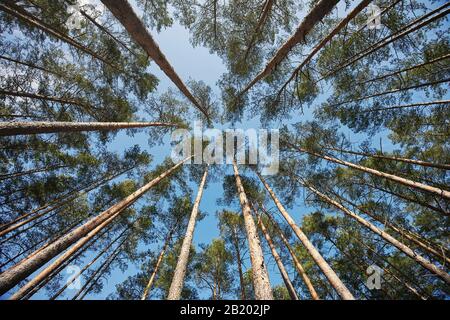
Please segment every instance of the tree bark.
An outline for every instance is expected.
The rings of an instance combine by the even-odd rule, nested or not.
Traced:
[[[268,62],[266,66],[238,95],[241,96],[251,89],[256,83],[269,75],[276,67],[279,63],[285,59],[294,46],[305,40],[306,35],[310,32],[312,28],[322,20],[334,7],[340,0],[320,0],[316,5],[306,16],[300,24],[295,32],[277,51],[272,59]]]
[[[344,153],[373,158],[388,160],[396,161],[401,162],[428,167],[432,167],[446,170],[450,170],[450,164],[438,164],[432,163],[425,161],[405,158],[393,156],[387,156],[380,154],[373,154],[348,150],[344,150],[339,148],[320,146],[327,150],[332,150],[340,153]]]
[[[271,251],[272,255],[276,262],[284,283],[288,291],[291,300],[299,300],[299,298],[292,283],[280,257],[270,236],[260,216],[255,212],[261,230],[268,244]]]
[[[199,210],[199,207],[208,175],[208,166],[203,175],[202,179],[200,183],[198,192],[194,203],[189,221],[184,239],[182,245],[177,264],[171,284],[168,295],[167,300],[179,300],[181,297],[189,256],[190,251],[194,232],[198,214]]]
[[[391,174],[380,171],[370,168],[362,166],[349,162],[332,157],[327,156],[295,146],[289,143],[287,143],[290,147],[295,149],[300,152],[306,153],[326,160],[332,162],[346,166],[360,171],[364,172],[399,183],[403,185],[427,192],[450,200],[450,192],[407,179]]]
[[[69,132],[98,131],[110,131],[124,129],[142,128],[151,127],[175,127],[178,125],[158,122],[0,122],[0,136],[9,136],[24,135],[48,133]]]
[[[253,284],[256,300],[273,300],[273,295],[269,277],[262,250],[255,223],[252,216],[250,207],[239,173],[236,161],[233,161],[233,166],[237,190],[243,214],[245,227],[246,229],[250,254],[250,258],[252,267],[253,279]]]
[[[347,300],[354,300],[354,297],[337,275],[314,246],[303,232],[296,224],[292,217],[288,213],[283,206],[263,177],[258,173],[257,174],[258,176],[273,200],[276,205],[278,209],[292,229],[299,239],[303,244],[315,262],[322,271],[332,286],[341,297],[342,299]]]
[[[0,4],[0,10],[1,10],[13,16],[34,27],[39,29],[68,44],[74,47],[100,61],[114,68],[117,68],[109,62],[107,60],[75,40],[55,29],[47,24],[41,20],[33,16],[21,7],[16,5],[13,1],[7,0]]]
[[[280,237],[283,242],[288,250],[292,258],[298,273],[299,273],[308,289],[313,300],[320,300],[320,299],[310,279],[296,255],[289,242],[283,233],[281,229],[278,224],[268,212],[263,207],[263,211],[270,220],[272,224],[277,230]]]
[[[130,206],[145,194],[150,189],[177,169],[185,162],[191,158],[191,156],[171,168],[157,177],[147,184],[107,210],[97,216],[90,219],[84,224],[63,237],[59,239],[37,254],[8,269],[0,275],[0,294],[3,294],[12,288],[42,266],[71,245],[85,236],[111,217],[116,217],[118,213]]]
[[[355,213],[346,208],[336,201],[330,198],[313,187],[309,183],[303,182],[301,183],[310,190],[328,203],[334,206],[355,220],[368,229],[375,233],[381,237],[387,242],[394,246],[428,270],[433,273],[442,278],[445,282],[450,283],[450,275],[446,272],[439,268],[429,261],[415,252],[407,246],[402,243],[387,233],[381,230],[366,220]]]
[[[169,233],[166,238],[162,249],[159,255],[155,265],[152,273],[142,295],[141,300],[147,300],[147,298],[152,287],[155,278],[163,259],[167,249],[170,243],[172,236],[176,229],[177,225],[177,222],[172,228],[172,229]]]
[[[277,96],[279,97],[283,91],[287,86],[298,74],[306,64],[310,62],[313,57],[329,42],[333,39],[333,37],[337,34],[354,18],[365,8],[373,1],[371,0],[363,0],[343,19],[342,19],[340,23],[315,47],[312,50],[308,55],[294,71],[278,92]]]
[[[178,88],[209,120],[209,116],[207,112],[194,97],[178,75],[168,61],[153,38],[147,30],[130,5],[127,0],[100,0],[106,6],[125,28],[131,36],[147,53],[157,64],[161,69]]]

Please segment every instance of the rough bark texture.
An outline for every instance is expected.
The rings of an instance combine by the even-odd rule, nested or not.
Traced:
[[[305,37],[317,23],[319,23],[335,6],[340,0],[320,0],[307,16],[306,16],[298,27],[295,33],[280,47],[272,59],[268,63],[264,69],[241,91],[241,95],[245,93],[258,82],[270,74],[282,60],[284,60],[293,47],[299,43],[305,40]]]
[[[0,122],[0,136],[7,136],[24,135],[48,133],[67,132],[96,131],[110,131],[114,130],[138,128],[153,127],[176,127],[176,125],[167,123],[155,122]]]
[[[304,187],[305,186],[317,195],[328,203],[331,204],[346,214],[354,219],[358,222],[365,227],[378,235],[401,251],[431,272],[442,278],[442,279],[448,283],[450,283],[450,275],[446,272],[415,252],[410,248],[399,241],[387,233],[378,228],[366,220],[350,210],[346,208],[336,201],[330,198],[313,187],[307,183],[303,183]]]
[[[162,52],[159,47],[136,14],[130,5],[127,0],[101,0],[102,2],[122,24],[131,36],[146,52],[158,65],[161,69],[169,78],[190,101],[208,118],[208,113],[199,103],[194,97],[178,75],[170,64],[165,56]]]
[[[406,186],[410,187],[443,197],[443,198],[450,199],[450,192],[407,179],[396,176],[392,174],[387,173],[370,168],[362,166],[346,161],[324,155],[295,146],[291,144],[287,144],[297,150],[326,160],[332,162],[343,165],[364,172],[396,182]]]
[[[288,291],[289,295],[292,300],[299,300],[299,298],[292,283],[280,257],[270,236],[261,218],[258,215],[258,220],[260,227],[261,230],[268,244],[271,251],[272,255],[276,262],[284,283]]]
[[[354,300],[354,297],[337,275],[314,246],[303,232],[296,224],[295,222],[285,209],[270,187],[260,174],[258,174],[261,181],[264,185],[280,212],[309,253],[318,266],[322,271],[330,283],[343,300]]]
[[[295,266],[298,272],[301,276],[304,282],[308,289],[313,300],[320,300],[319,296],[316,291],[311,281],[297,257],[289,242],[278,225],[265,209],[262,210],[271,221],[273,226],[276,228],[281,239],[285,245],[289,252],[293,260]]]
[[[199,207],[206,182],[208,174],[208,169],[207,167],[202,178],[196,198],[193,207],[181,249],[177,264],[167,298],[169,300],[180,300],[184,282],[184,280],[188,262],[190,249],[191,248],[193,236],[197,219]]]
[[[268,273],[263,254],[255,223],[252,216],[250,206],[241,180],[236,162],[234,160],[233,165],[237,190],[238,190],[239,198],[243,214],[245,227],[247,234],[253,277],[253,284],[256,300],[273,300],[273,295]]]
[[[88,220],[87,222],[51,244],[30,259],[24,259],[23,261],[0,274],[0,294],[3,294],[12,288],[46,263],[93,230],[98,226],[119,212],[129,207],[155,185],[168,176],[186,161],[192,157],[190,157],[176,165],[159,176],[112,207],[98,215]]]

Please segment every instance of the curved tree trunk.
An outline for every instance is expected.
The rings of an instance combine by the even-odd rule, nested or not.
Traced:
[[[257,174],[258,176],[273,200],[276,205],[278,209],[292,229],[299,239],[303,244],[315,262],[322,271],[330,283],[343,300],[354,300],[354,297],[337,275],[334,271],[325,260],[320,253],[314,246],[303,232],[296,224],[292,217],[288,213],[265,180],[262,177],[258,172]]]
[[[427,269],[431,272],[442,278],[445,282],[450,283],[450,275],[446,272],[435,265],[423,257],[419,255],[407,246],[402,243],[387,233],[381,230],[372,224],[355,213],[346,208],[336,201],[330,198],[324,194],[320,192],[309,184],[305,182],[301,183],[310,190],[328,203],[334,206],[346,214],[354,219],[362,225],[368,229],[375,233],[381,237],[386,241],[400,250],[408,256]]]
[[[133,39],[145,50],[149,57],[153,59],[161,69],[178,88],[208,119],[209,117],[207,112],[194,97],[178,75],[168,61],[162,52],[159,47],[136,14],[130,4],[125,0],[100,0],[106,6],[125,28]]]
[[[295,45],[305,40],[306,35],[310,32],[312,28],[322,20],[330,12],[340,0],[320,0],[310,12],[306,16],[300,24],[295,32],[278,50],[262,71],[239,93],[240,97],[254,86],[258,82],[270,74],[282,60],[284,60]]]
[[[270,220],[272,224],[277,230],[280,237],[283,242],[288,250],[292,258],[298,273],[299,273],[308,289],[313,300],[320,300],[320,299],[310,279],[296,255],[289,242],[283,233],[278,224],[268,212],[263,207],[263,211]]]
[[[291,147],[297,150],[326,160],[332,162],[339,164],[364,172],[399,183],[403,185],[427,192],[435,195],[450,199],[450,192],[407,179],[391,174],[380,171],[370,168],[359,165],[346,161],[324,155],[311,151],[295,146],[289,143],[286,143]]]
[[[200,183],[198,192],[194,203],[189,221],[184,239],[182,245],[177,264],[171,284],[168,295],[167,300],[180,300],[184,282],[184,280],[186,271],[194,232],[201,200],[206,182],[208,174],[208,166],[203,175],[202,179]]]
[[[159,255],[155,265],[152,273],[142,295],[141,300],[147,300],[147,298],[152,287],[155,278],[163,259],[167,249],[170,243],[172,236],[176,229],[177,225],[178,224],[175,224],[172,229],[169,233],[166,238],[162,249]]]
[[[107,210],[97,216],[90,219],[84,224],[63,237],[59,239],[35,255],[30,259],[26,259],[20,263],[8,269],[0,275],[0,294],[3,294],[12,288],[46,263],[66,249],[71,245],[85,236],[111,217],[116,217],[118,213],[130,206],[145,194],[150,189],[177,169],[185,162],[191,158],[191,156],[171,168],[157,177],[147,184]]]
[[[252,216],[250,207],[239,173],[236,161],[233,161],[233,166],[237,190],[243,214],[245,227],[247,234],[253,277],[253,284],[256,300],[273,300],[273,295],[269,277],[262,250],[255,223]]]
[[[272,255],[276,262],[284,283],[288,291],[291,300],[299,300],[299,298],[292,283],[280,257],[270,236],[260,216],[255,211],[258,221],[259,226],[270,248]]]

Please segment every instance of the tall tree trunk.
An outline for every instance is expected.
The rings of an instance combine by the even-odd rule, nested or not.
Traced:
[[[391,174],[380,171],[370,168],[359,165],[346,161],[324,155],[295,146],[287,142],[287,145],[301,152],[309,154],[322,159],[349,167],[360,171],[364,172],[399,183],[403,185],[427,192],[435,195],[450,199],[450,192],[407,179]]]
[[[411,108],[416,107],[431,106],[445,104],[450,104],[450,100],[443,100],[439,101],[423,102],[418,103],[414,103],[410,104],[393,106],[389,107],[381,108],[372,108],[364,110],[360,111],[366,113],[374,112],[385,111],[397,109]]]
[[[238,242],[236,229],[233,230],[232,240],[234,248],[236,252],[237,262],[238,271],[239,275],[240,287],[240,292],[241,300],[246,300],[246,294],[245,289],[243,272],[242,267],[242,260]]]
[[[24,61],[22,61],[9,57],[2,55],[0,55],[0,59],[6,60],[20,65],[26,66],[30,68],[39,70],[47,73],[52,74],[58,77],[62,78],[66,77],[56,72],[40,66],[35,65],[35,64]]]
[[[184,280],[186,271],[194,232],[201,200],[206,182],[208,174],[208,166],[204,173],[200,183],[198,192],[194,203],[189,221],[184,239],[182,245],[177,264],[171,284],[168,295],[167,300],[180,300],[184,282]]]
[[[133,39],[146,51],[150,58],[152,58],[161,69],[178,88],[209,120],[209,114],[194,97],[178,75],[170,64],[165,56],[162,52],[159,47],[136,14],[130,5],[127,0],[101,0],[104,5],[106,6],[125,28]]]
[[[177,222],[172,228],[168,234],[166,238],[162,249],[159,255],[155,265],[152,273],[142,295],[141,300],[147,300],[148,296],[153,284],[155,278],[163,259],[171,240],[174,232],[175,232],[177,226]]]
[[[442,259],[442,265],[450,265],[450,257],[447,257],[437,250],[424,242],[422,240],[420,236],[415,234],[410,234],[409,231],[395,225],[389,222],[382,219],[378,216],[369,212],[362,207],[343,197],[333,192],[336,197],[345,202],[356,208],[363,213],[368,216],[382,224],[386,227],[393,230],[395,232],[401,237],[406,239],[414,243],[427,252],[433,255],[439,259]]]
[[[74,47],[100,61],[114,68],[116,68],[115,66],[99,55],[75,40],[57,30],[51,26],[47,25],[46,23],[39,19],[33,16],[21,7],[16,5],[13,1],[5,0],[0,5],[0,10],[1,10],[21,20],[26,23],[47,33],[51,35],[57,39],[62,41]]]
[[[0,237],[1,237],[17,229],[22,226],[39,218],[71,202],[81,196],[106,183],[132,169],[133,168],[128,168],[119,173],[108,177],[97,182],[93,183],[85,189],[80,192],[77,189],[77,193],[67,198],[63,197],[62,201],[58,201],[55,205],[50,207],[46,206],[40,207],[44,209],[49,208],[33,216],[28,217],[34,213],[41,211],[42,210],[33,210],[33,212],[23,215],[13,221],[13,223],[9,223],[0,227],[7,227],[0,231]],[[15,235],[1,242],[1,244],[11,238],[17,236]],[[30,218],[25,219],[26,217]]]
[[[276,262],[284,283],[288,291],[291,300],[299,300],[299,298],[292,283],[280,257],[270,236],[261,218],[254,208],[254,210],[261,230],[268,244],[271,251],[272,255]]]
[[[322,77],[319,81],[320,81],[334,75],[345,68],[362,59],[370,54],[407,35],[445,16],[450,11],[446,10],[428,20],[425,20],[431,16],[448,7],[449,3],[448,2],[440,7],[422,16],[403,27],[395,33],[384,38],[360,52],[356,54],[351,57],[346,61],[335,68]]]
[[[131,227],[128,227],[123,231],[110,243],[103,249],[87,264],[78,272],[70,278],[70,281],[67,281],[65,285],[60,288],[50,299],[50,300],[54,300],[70,285],[78,278],[97,261],[126,233],[130,228]]]
[[[277,230],[280,237],[283,242],[288,250],[293,260],[295,266],[298,272],[302,278],[313,300],[320,300],[319,296],[316,291],[309,277],[297,257],[295,253],[281,229],[278,224],[273,218],[267,211],[263,206],[263,211],[270,220],[272,224]]]
[[[269,15],[272,9],[274,2],[274,0],[266,0],[264,5],[263,10],[259,18],[255,29],[252,35],[252,37],[245,52],[243,60],[246,61],[250,52],[252,50],[254,43],[255,45],[256,40],[261,33],[261,31],[266,22]]]
[[[26,171],[12,173],[8,174],[0,175],[0,181],[3,181],[9,179],[16,178],[27,175],[44,172],[57,170],[59,169],[71,167],[68,165],[56,165],[54,166],[48,166],[43,168],[39,168]],[[1,127],[1,122],[0,125]]]
[[[305,40],[306,35],[310,32],[312,28],[322,20],[330,12],[340,0],[320,0],[310,12],[306,16],[300,24],[295,32],[278,50],[262,71],[238,94],[241,96],[251,89],[255,84],[270,74],[282,60],[284,60],[294,46]]]
[[[432,163],[425,161],[405,158],[393,156],[388,156],[381,154],[374,154],[354,151],[331,147],[321,146],[323,149],[336,151],[336,152],[356,155],[361,156],[374,158],[401,162],[428,167],[432,167],[446,170],[450,170],[450,164],[438,164]]]
[[[71,245],[85,236],[111,217],[116,217],[116,214],[129,207],[140,198],[149,190],[181,166],[181,165],[192,157],[189,157],[174,166],[170,169],[160,175],[147,184],[107,210],[97,216],[90,219],[84,224],[63,237],[59,239],[37,254],[8,269],[0,275],[0,294],[3,294],[12,288],[46,263],[66,249]]]
[[[157,122],[0,122],[0,136],[9,136],[24,135],[48,133],[67,132],[98,131],[110,131],[124,129],[142,128],[151,127],[175,127],[178,125],[174,124]]]
[[[256,227],[251,213],[251,209],[240,177],[236,161],[233,161],[233,166],[237,190],[243,214],[245,227],[247,234],[253,277],[253,284],[256,300],[273,300],[273,295],[269,277],[262,250]]]
[[[336,201],[330,198],[313,187],[309,183],[303,182],[302,184],[310,190],[328,203],[334,206],[346,214],[354,219],[362,225],[368,229],[375,233],[381,237],[387,242],[394,246],[428,270],[442,278],[445,282],[450,283],[450,275],[446,272],[439,268],[429,261],[423,257],[419,255],[407,246],[402,243],[387,233],[381,230],[372,224],[355,213],[346,208]]]
[[[361,82],[364,84],[377,81],[403,73],[409,71],[419,68],[425,67],[425,66],[436,63],[443,60],[450,58],[450,54],[446,54],[444,55],[439,57],[425,62],[420,64],[405,68],[392,72],[384,74],[368,80]]]
[[[303,244],[315,262],[322,271],[332,286],[341,297],[342,299],[347,300],[354,300],[354,297],[337,275],[334,271],[325,260],[320,253],[314,246],[303,232],[296,224],[292,217],[288,213],[283,206],[275,194],[262,176],[258,172],[257,174],[258,176],[273,200],[276,205],[278,209],[292,229],[299,239]]]
[[[339,24],[317,45],[313,48],[309,54],[293,72],[289,78],[278,91],[277,97],[279,97],[283,91],[291,81],[295,78],[305,65],[307,65],[316,54],[328,43],[333,39],[335,35],[339,33],[343,28],[365,8],[373,1],[371,0],[362,0],[345,18],[341,20]]]

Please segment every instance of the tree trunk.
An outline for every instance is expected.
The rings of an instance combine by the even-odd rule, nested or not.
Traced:
[[[81,196],[106,183],[132,169],[133,168],[129,168],[125,170],[109,177],[98,182],[93,183],[81,192],[77,191],[74,195],[57,202],[55,205],[47,209],[42,212],[35,215],[24,220],[23,219],[29,216],[34,213],[41,211],[42,210],[33,210],[33,212],[23,215],[12,222],[1,226],[6,227],[0,231],[0,237],[1,237],[17,229],[22,226],[39,218],[67,204]],[[40,207],[44,209],[49,206]],[[2,243],[8,240],[5,240],[0,243]]]
[[[278,91],[277,97],[279,97],[283,91],[291,81],[295,78],[305,65],[309,63],[314,56],[329,42],[333,39],[335,35],[339,33],[343,28],[365,8],[373,1],[371,0],[362,0],[345,18],[341,20],[341,21],[321,42],[313,48],[311,52],[308,55],[294,71],[289,78]]]
[[[146,51],[150,58],[152,58],[161,69],[178,88],[208,119],[210,119],[207,112],[194,97],[178,75],[168,61],[142,22],[138,17],[130,5],[127,0],[100,0],[106,6],[125,28],[133,39]]]
[[[444,9],[450,4],[446,3],[438,8],[424,15],[413,21],[392,35],[388,36],[384,38],[348,59],[345,63],[341,64],[336,68],[329,72],[321,78],[318,82],[331,76],[335,74],[372,53],[405,36],[445,16],[449,12],[447,10],[428,20],[425,19]]]
[[[309,183],[304,182],[302,184],[328,203],[334,206],[346,214],[354,219],[362,225],[368,229],[375,233],[381,237],[386,241],[397,248],[410,257],[425,268],[442,278],[445,282],[450,283],[450,275],[443,270],[437,267],[432,263],[423,257],[414,252],[414,251],[387,233],[381,230],[372,224],[355,213],[346,208],[339,203],[320,192],[313,187]]]
[[[295,223],[295,222],[285,209],[270,187],[267,183],[259,173],[257,173],[258,176],[273,200],[276,205],[278,209],[292,229],[299,239],[303,244],[315,262],[322,271],[332,286],[341,297],[342,299],[347,300],[354,300],[354,297],[337,275],[334,271],[325,260],[320,253],[314,246],[303,232]]]
[[[67,132],[100,131],[110,131],[124,129],[142,128],[151,127],[174,127],[178,126],[174,124],[155,122],[0,122],[0,136],[9,136],[24,135],[48,133]]]
[[[247,234],[253,277],[253,284],[256,300],[273,300],[273,295],[269,277],[262,250],[256,227],[252,216],[250,207],[239,173],[236,161],[233,161],[233,166],[237,189],[240,202],[242,209],[244,219],[245,227]]]
[[[22,61],[9,57],[2,55],[0,55],[0,59],[2,59],[21,65],[26,66],[30,68],[39,70],[47,73],[52,74],[58,77],[63,78],[64,78],[64,76],[54,71],[36,65],[28,62]]]
[[[177,225],[177,222],[172,228],[165,240],[163,247],[159,255],[155,265],[153,271],[145,288],[142,296],[141,300],[147,300],[148,295],[152,287],[155,278],[163,259],[167,249],[170,243],[172,236],[176,229]]]
[[[306,35],[310,32],[312,28],[322,20],[330,12],[340,0],[320,0],[310,12],[306,16],[300,24],[295,32],[278,50],[273,57],[267,64],[263,71],[262,71],[239,93],[240,97],[248,91],[258,82],[270,74],[282,60],[284,60],[295,45],[305,40]]]
[[[184,280],[186,271],[194,232],[201,200],[206,182],[208,174],[208,166],[203,175],[196,198],[194,203],[189,221],[184,239],[182,245],[177,264],[172,281],[168,295],[167,300],[180,300],[184,282]]]
[[[71,167],[68,165],[57,165],[55,166],[50,166],[42,168],[39,168],[31,170],[19,172],[8,174],[0,175],[0,181],[3,181],[9,179],[16,178],[27,175],[49,171],[53,171],[59,169]],[[0,125],[1,127],[1,122]]]
[[[246,51],[244,55],[244,56],[243,60],[246,61],[251,50],[257,38],[260,34],[262,29],[265,24],[273,6],[274,2],[274,0],[266,0],[264,5],[263,10],[258,20],[258,22]]]
[[[382,108],[375,108],[367,109],[360,112],[366,113],[383,111],[408,108],[418,107],[429,106],[445,104],[450,104],[450,100],[441,100],[443,101],[439,101],[425,102],[408,104],[404,105],[400,105]]]
[[[450,192],[407,179],[387,173],[370,168],[362,166],[346,161],[324,155],[295,146],[289,143],[286,143],[291,147],[299,151],[327,160],[327,161],[336,163],[364,172],[399,183],[403,185],[427,192],[436,195],[443,197],[450,200]]]
[[[270,236],[260,216],[255,212],[261,230],[270,248],[272,255],[276,262],[284,283],[288,291],[291,300],[299,300],[299,298],[292,283],[280,257]]]
[[[278,224],[268,212],[263,207],[263,211],[266,215],[271,221],[273,226],[276,228],[281,239],[287,248],[292,258],[298,273],[299,273],[308,289],[313,300],[320,300],[320,299],[311,281],[297,257],[289,242],[283,233],[281,229]]]
[[[410,234],[409,231],[395,225],[389,222],[383,220],[376,215],[371,213],[347,199],[333,192],[334,195],[341,200],[346,202],[352,206],[356,208],[366,215],[377,221],[382,224],[386,227],[396,232],[400,237],[405,238],[410,241],[417,245],[424,250],[429,253],[433,255],[439,259],[442,259],[442,265],[450,265],[450,257],[445,256],[434,248],[427,244],[422,241],[421,237],[415,234]]]
[[[67,281],[65,285],[60,288],[57,293],[56,293],[48,300],[54,300],[72,283],[96,262],[100,258],[118,241],[130,228],[131,227],[127,227],[110,243],[103,249],[101,250],[99,254],[95,257],[78,272],[72,277],[71,277],[70,281]]]
[[[68,44],[88,54],[94,58],[114,68],[117,68],[108,61],[80,43],[50,26],[41,20],[33,16],[21,7],[16,5],[13,1],[5,0],[0,5],[0,10],[1,10],[17,18],[30,25],[39,29]]]
[[[233,231],[233,240],[232,238],[233,243],[236,253],[238,268],[239,277],[240,285],[240,290],[241,300],[246,300],[246,296],[244,283],[244,279],[242,267],[242,262],[237,236],[235,228]]]
[[[116,217],[116,214],[129,207],[146,193],[150,189],[177,169],[185,162],[191,158],[191,156],[171,168],[157,177],[147,184],[107,210],[97,216],[90,219],[84,224],[53,243],[30,259],[26,259],[20,263],[8,269],[0,275],[0,294],[3,294],[12,288],[46,263],[66,249],[71,245],[85,236],[111,217]]]
[[[446,170],[450,170],[450,164],[437,164],[419,160],[413,159],[404,158],[393,156],[387,156],[380,154],[373,154],[348,150],[344,150],[339,148],[320,146],[327,150],[332,150],[340,153],[344,153],[373,158],[388,160],[396,161],[401,162],[428,167],[432,167]]]

